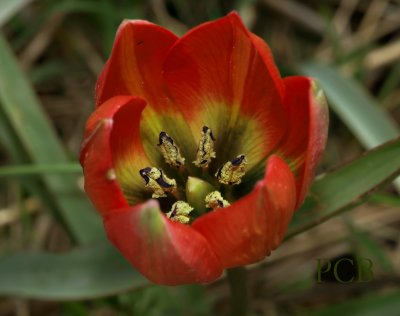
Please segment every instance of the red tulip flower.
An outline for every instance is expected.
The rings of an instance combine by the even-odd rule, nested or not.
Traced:
[[[247,30],[235,12],[225,17],[196,27],[180,38],[164,28],[142,20],[126,20],[119,28],[111,55],[98,80],[96,91],[96,109],[87,122],[80,160],[84,171],[86,192],[102,216],[108,237],[130,263],[152,282],[169,285],[210,282],[218,278],[224,269],[250,264],[261,260],[280,244],[293,214],[305,198],[327,138],[328,110],[323,94],[313,79],[305,77],[290,77],[282,79],[274,63],[270,50],[264,41]]]

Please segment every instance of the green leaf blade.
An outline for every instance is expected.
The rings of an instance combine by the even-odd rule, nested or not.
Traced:
[[[390,179],[394,179],[400,172],[400,139],[397,139],[368,152],[356,160],[317,180],[313,184],[310,191],[310,196],[294,216],[288,231],[287,238],[310,228],[330,218],[347,209],[348,207],[357,203],[365,196],[372,192],[372,190],[381,185]]]
[[[331,107],[347,125],[359,141],[368,149],[375,147],[400,136],[400,129],[396,123],[385,110],[381,108],[373,98],[364,90],[362,86],[353,79],[345,77],[333,68],[327,65],[310,62],[299,66],[304,74],[318,79],[330,102]]]
[[[14,295],[27,298],[53,300],[68,300],[89,299],[107,296],[134,288],[146,285],[148,281],[132,268],[113,247],[105,242],[91,246],[85,246],[63,254],[37,253],[22,253],[0,258],[0,295]]]
[[[0,3],[0,27],[2,26],[11,18],[21,9],[32,1],[33,0],[1,0]]]
[[[31,86],[19,67],[16,59],[3,36],[0,33],[0,89],[0,111],[4,116],[16,137],[26,156],[26,160],[36,164],[56,164],[69,162],[67,155],[57,137],[54,130],[41,107]],[[102,226],[99,218],[96,214],[88,200],[78,188],[78,175],[56,175],[44,174],[42,178],[48,190],[54,198],[54,203],[72,235],[80,243],[89,243],[104,237]]]

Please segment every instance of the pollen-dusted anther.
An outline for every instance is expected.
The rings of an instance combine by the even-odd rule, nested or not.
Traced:
[[[219,191],[214,191],[210,193],[205,197],[205,203],[207,208],[210,208],[214,210],[214,209],[226,207],[230,205],[230,203],[224,199]]]
[[[192,162],[198,167],[207,168],[210,163],[212,158],[216,158],[216,154],[214,150],[214,143],[215,139],[210,128],[206,126],[203,126],[202,131],[201,139],[200,139],[198,147],[196,160]]]
[[[172,205],[171,209],[172,210],[165,215],[170,219],[170,220],[184,224],[188,224],[190,220],[189,215],[192,211],[193,209],[187,202],[181,201],[177,201]]]
[[[158,145],[165,160],[167,164],[178,168],[183,165],[184,165],[185,159],[181,154],[179,148],[175,143],[173,140],[166,132],[162,131],[159,135],[159,143]]]
[[[146,188],[153,190],[152,198],[156,198],[165,197],[167,192],[176,192],[177,186],[175,179],[170,179],[165,175],[161,169],[147,167],[140,170],[140,176],[144,179]]]
[[[239,155],[232,160],[227,162],[223,166],[219,168],[215,175],[220,183],[224,184],[235,185],[240,184],[242,178],[245,174],[245,167],[247,163],[247,159],[245,155]]]

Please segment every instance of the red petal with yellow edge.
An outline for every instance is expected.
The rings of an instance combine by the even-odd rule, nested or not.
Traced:
[[[146,21],[138,20],[125,20],[121,25],[118,30],[111,55],[98,80],[96,88],[96,104],[99,106],[111,97],[119,95],[133,95],[143,97],[152,106],[162,106],[165,102],[165,95],[163,91],[162,66],[169,49],[175,42],[177,38],[173,33],[161,27]]]
[[[314,176],[316,167],[325,147],[328,131],[329,112],[326,100],[322,91],[317,84],[312,78],[302,77],[289,77],[284,79],[285,89],[285,100],[284,104],[290,128],[289,134],[286,140],[278,151],[289,163],[296,177],[297,199],[296,209],[303,202]]]
[[[235,138],[229,146],[239,144],[250,151],[254,151],[254,159],[248,159],[250,164],[255,163],[262,158],[280,141],[286,126],[280,93],[281,87],[280,79],[275,68],[267,57],[264,50],[258,50],[260,46],[244,26],[236,13],[231,13],[226,17],[200,25],[183,36],[171,49],[164,66],[166,83],[173,99],[191,125],[197,130],[201,130],[203,124],[208,126],[212,129],[217,141],[221,141],[221,146],[226,146],[229,137],[234,134],[230,130],[236,130]],[[238,127],[241,121],[245,123]]]
[[[121,190],[121,185],[127,187],[134,187],[132,179],[129,179],[129,183],[124,183],[118,176],[121,168],[118,162],[128,155],[135,168],[136,165],[148,164],[141,143],[139,129],[140,115],[145,106],[145,102],[141,99],[134,97],[121,96],[112,98],[106,102],[92,114],[87,123],[85,133],[85,140],[83,144],[80,156],[80,160],[85,176],[85,190],[95,206],[103,214],[110,210],[128,206],[126,199]],[[140,189],[143,185],[140,181]],[[135,169],[137,174],[139,169]]]
[[[293,175],[286,163],[277,156],[272,156],[268,159],[264,179],[258,182],[252,192],[228,207],[211,212],[194,221],[192,227],[199,232],[206,238],[224,267],[227,268],[254,263],[262,259],[278,246],[283,237],[293,213],[296,200],[295,184]]]
[[[155,283],[167,285],[175,285],[191,283],[204,283],[213,281],[221,275],[222,267],[204,237],[189,226],[171,221],[161,212],[157,201],[150,200],[145,203],[113,213],[107,214],[104,219],[106,229],[108,237],[130,263],[151,281]]]

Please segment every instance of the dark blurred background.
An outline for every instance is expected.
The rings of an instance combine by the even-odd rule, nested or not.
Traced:
[[[200,23],[220,17],[236,9],[250,30],[265,39],[270,46],[282,75],[312,75],[320,78],[324,88],[329,87],[328,97],[332,108],[329,143],[319,169],[321,173],[359,156],[362,152],[396,135],[400,116],[400,1],[396,0],[200,0],[0,0],[0,24],[3,35],[39,99],[39,103],[55,130],[56,137],[67,153],[67,160],[76,161],[86,119],[94,108],[94,85],[111,49],[116,30],[123,19],[145,19],[161,25],[180,35]],[[343,315],[392,315],[400,315],[400,308],[392,293],[395,288],[400,303],[400,202],[396,187],[389,184],[358,207],[287,241],[264,262],[250,269],[250,283],[253,315],[337,315],[336,305],[355,302],[341,310]],[[23,299],[16,296],[0,298],[0,316],[57,315],[221,315],[227,310],[228,288],[224,280],[206,287],[192,286],[173,288],[151,286],[100,299],[71,301],[67,302]],[[26,179],[0,178],[0,253],[5,255],[16,251],[37,250],[60,252],[73,248],[75,243],[58,214],[52,211],[53,204],[26,187]],[[0,132],[0,161],[2,166],[30,161],[29,155],[22,159],[8,133],[10,122],[2,118]],[[338,272],[343,280],[349,280],[364,268],[356,266],[357,258],[369,258],[373,263],[374,276],[358,282],[340,283],[333,273],[333,267],[342,258],[352,259],[338,265]],[[329,259],[332,265],[331,270],[318,282],[318,258],[324,270]],[[369,295],[383,298],[372,302]],[[12,86],[17,92],[20,87],[16,84]],[[82,180],[80,176],[79,186],[82,191]],[[14,127],[14,136],[20,133]],[[43,143],[49,142],[43,134]],[[9,63],[1,58],[0,63]]]

